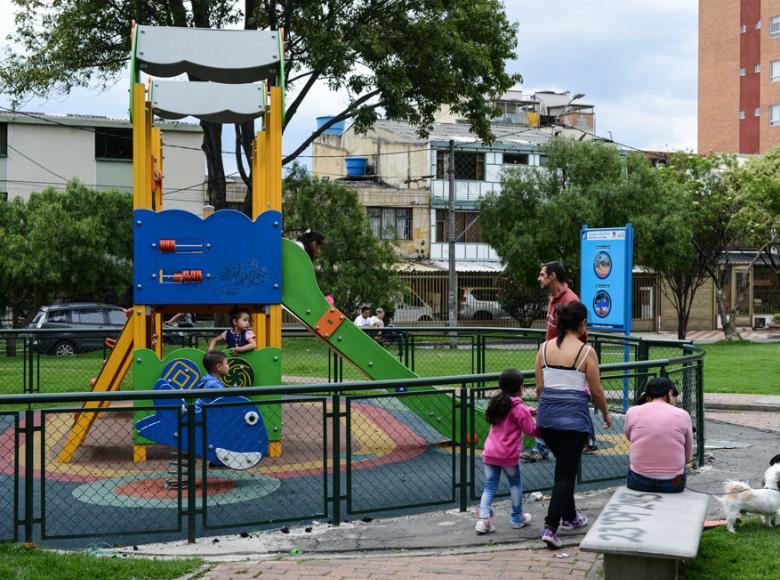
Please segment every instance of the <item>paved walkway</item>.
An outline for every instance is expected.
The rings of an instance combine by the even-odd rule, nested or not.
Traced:
[[[457,578],[492,578],[501,577],[517,579],[568,579],[585,578],[597,560],[597,554],[581,552],[575,547],[553,552],[546,549],[520,549],[513,547],[470,552],[433,555],[361,555],[349,557],[316,559],[302,557],[260,562],[241,562],[218,565],[199,578],[207,579],[242,578],[253,578],[289,580],[293,578],[304,579],[308,578],[373,579],[411,580]]]

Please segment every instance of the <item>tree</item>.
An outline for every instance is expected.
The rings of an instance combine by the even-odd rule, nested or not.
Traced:
[[[498,253],[512,277],[527,287],[535,286],[540,264],[558,259],[565,264],[573,280],[578,279],[580,245],[579,233],[583,224],[598,227],[624,225],[627,218],[627,205],[624,199],[626,186],[626,162],[614,146],[593,141],[579,142],[561,138],[549,142],[541,148],[548,160],[545,168],[511,171],[504,175],[500,194],[487,196],[482,202],[480,220],[483,237]]]
[[[388,119],[409,122],[426,136],[437,110],[446,105],[466,120],[485,143],[492,140],[489,123],[495,111],[492,101],[521,79],[505,71],[505,62],[515,56],[517,26],[508,21],[501,0],[283,0],[196,0],[114,0],[110,2],[91,0],[13,0],[16,5],[16,32],[10,37],[19,47],[11,49],[0,71],[0,84],[17,102],[30,95],[66,94],[73,86],[110,85],[122,74],[130,48],[130,22],[170,26],[223,27],[243,24],[245,29],[285,29],[287,85],[294,89],[286,105],[285,128],[289,124],[318,81],[325,81],[332,90],[345,89],[350,96],[343,109],[301,143],[283,161],[291,162],[321,133],[337,122],[351,117],[358,132],[370,129],[382,109]],[[207,157],[209,202],[219,209],[225,205],[225,179],[222,161],[221,125],[201,122],[204,132],[202,147]],[[249,188],[251,176],[244,168],[241,154],[247,155],[253,132],[252,122],[237,127],[236,153],[240,173]]]
[[[356,192],[350,188],[328,181],[311,178],[303,167],[295,165],[283,183],[284,223],[285,236],[294,239],[307,228],[318,230],[326,236],[326,242],[317,263],[317,277],[320,286],[326,294],[332,294],[339,309],[348,315],[357,312],[362,304],[382,305],[394,303],[394,299],[401,291],[400,281],[392,265],[398,260],[390,242],[379,240],[372,235],[365,210],[359,203]]]
[[[736,217],[736,221],[746,242],[758,250],[763,260],[771,266],[776,276],[780,277],[780,147],[769,149],[763,156],[749,160],[744,167],[734,171],[738,183],[736,187],[742,203]]]
[[[106,301],[118,296],[128,296],[132,281],[132,196],[127,193],[94,191],[72,181],[62,193],[51,188],[33,194],[26,202],[16,199],[0,204],[0,235],[4,241],[0,249],[0,306],[11,309],[13,327],[18,328],[28,324],[41,306],[56,299],[95,301]]]
[[[545,318],[548,304],[546,294],[537,286],[527,286],[518,282],[512,275],[505,271],[498,276],[497,283],[498,288],[497,297],[502,309],[518,321],[523,328],[530,328],[534,321]]]
[[[617,227],[632,222],[635,232],[635,262],[651,269],[660,275],[664,283],[662,288],[677,312],[679,337],[684,339],[695,293],[708,277],[702,259],[693,245],[693,188],[686,185],[692,176],[675,168],[654,168],[643,156],[635,154],[623,155],[612,145],[593,141],[580,142],[567,139],[556,139],[543,146],[543,153],[548,156],[545,168],[509,171],[504,177],[500,194],[487,197],[482,203],[481,224],[484,239],[494,247],[504,263],[508,272],[521,285],[531,287],[538,273],[540,264],[552,260],[562,260],[574,281],[579,279],[580,244],[579,231],[584,224],[594,227]]]

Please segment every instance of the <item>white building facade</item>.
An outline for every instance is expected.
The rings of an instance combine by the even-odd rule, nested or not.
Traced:
[[[40,191],[48,187],[63,190],[69,181],[77,179],[86,186],[100,190],[132,191],[132,125],[126,120],[79,115],[60,115],[0,112],[0,199],[28,198],[32,192]],[[206,164],[201,150],[202,134],[200,126],[195,124],[165,122],[157,124],[162,130],[164,201],[165,207],[183,209],[200,214],[205,201],[204,173]]]

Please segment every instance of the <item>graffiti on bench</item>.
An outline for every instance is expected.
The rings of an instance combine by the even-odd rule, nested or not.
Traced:
[[[596,523],[597,531],[600,539],[605,541],[621,540],[639,544],[648,530],[643,527],[625,526],[621,524],[640,524],[653,515],[653,511],[662,499],[663,495],[652,493],[638,493],[624,492],[611,500],[602,512]]]

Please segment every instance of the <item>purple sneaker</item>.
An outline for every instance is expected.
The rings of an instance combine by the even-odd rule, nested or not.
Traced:
[[[587,526],[589,521],[587,516],[578,510],[575,511],[576,515],[575,519],[570,521],[565,520],[560,524],[560,529],[565,530],[570,530],[582,527]]]
[[[547,544],[550,549],[558,549],[562,546],[562,542],[558,537],[556,533],[549,528],[545,526],[541,538],[541,540]]]

